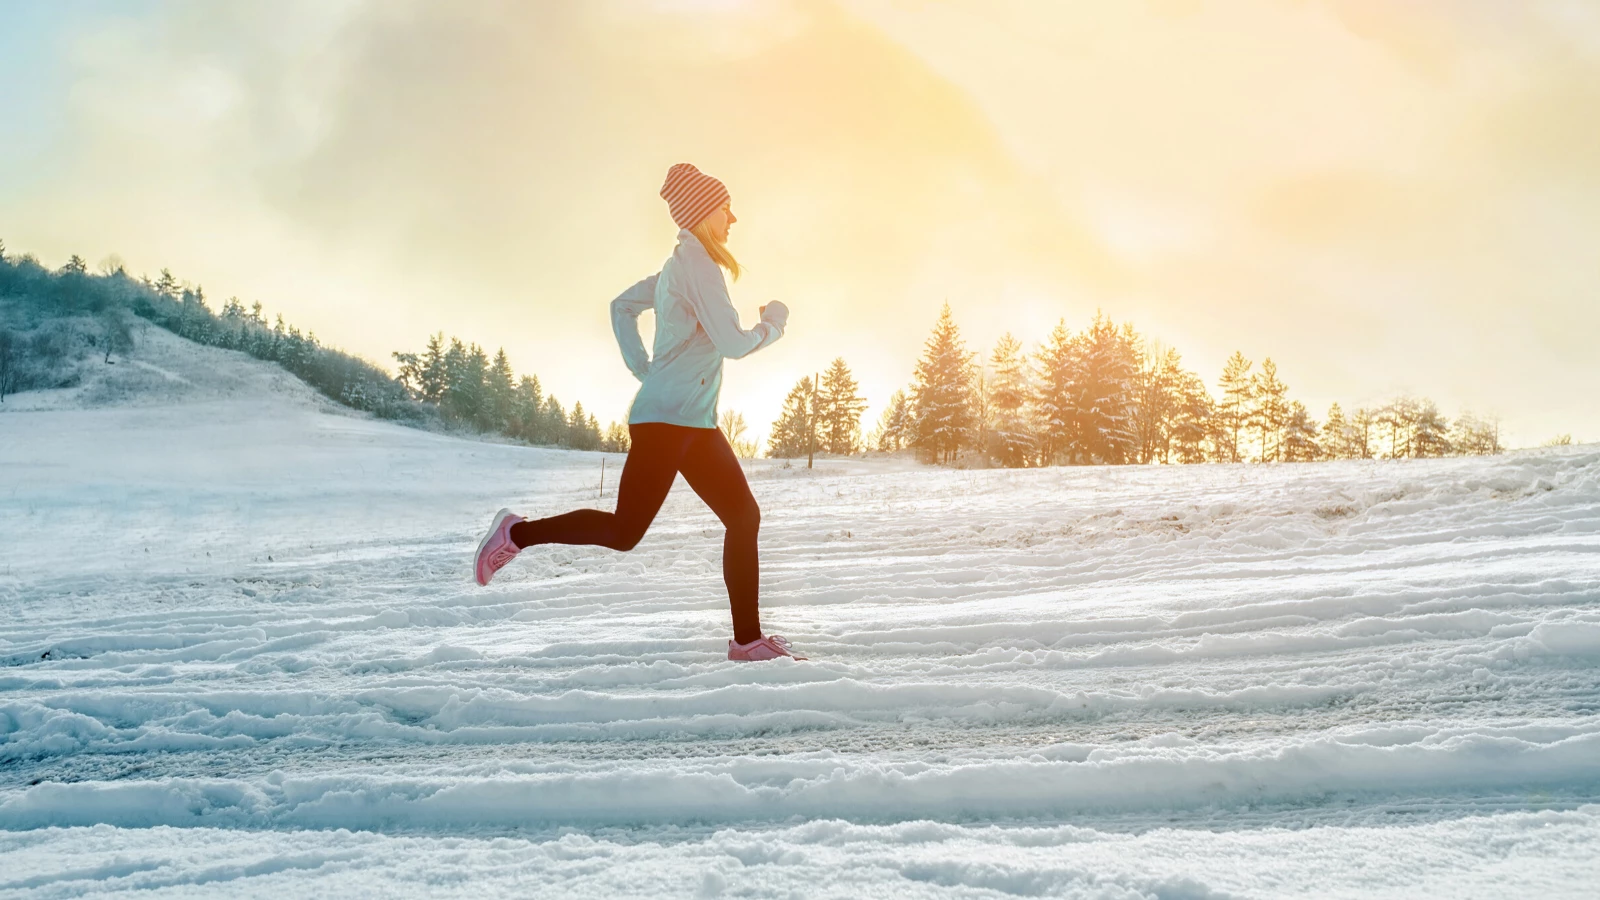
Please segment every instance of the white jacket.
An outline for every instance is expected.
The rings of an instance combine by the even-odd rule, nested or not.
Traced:
[[[626,365],[642,383],[630,409],[629,424],[664,423],[697,428],[715,428],[724,358],[741,358],[777,340],[783,334],[789,310],[780,302],[767,303],[760,322],[744,331],[728,293],[723,273],[693,232],[682,229],[675,250],[659,272],[636,283],[611,302],[612,325]],[[653,357],[645,351],[638,327],[638,317],[644,310],[654,308],[656,319]]]

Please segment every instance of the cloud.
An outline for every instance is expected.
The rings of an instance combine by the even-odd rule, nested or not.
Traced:
[[[568,3],[294,0],[276,4],[172,2],[96,18],[73,31],[60,135],[26,177],[0,172],[0,223],[10,246],[55,255],[121,253],[136,269],[169,266],[220,294],[240,293],[379,361],[439,328],[508,352],[568,400],[620,417],[634,387],[612,345],[604,302],[667,255],[674,230],[656,193],[667,165],[687,159],[729,183],[740,218],[734,245],[750,273],[733,291],[745,310],[779,296],[796,311],[786,340],[731,370],[725,399],[758,423],[769,420],[790,382],[842,353],[877,403],[904,380],[941,301],[950,298],[978,350],[1004,330],[1036,336],[1061,316],[1078,323],[1099,306],[1176,346],[1208,377],[1232,349],[1274,357],[1305,400],[1361,402],[1400,387],[1502,412],[1531,433],[1600,426],[1555,384],[1595,379],[1595,362],[1574,335],[1593,333],[1598,275],[1582,261],[1600,231],[1600,108],[1600,19],[1577,4],[1342,0],[1163,1],[1140,4],[805,2],[746,0]]]

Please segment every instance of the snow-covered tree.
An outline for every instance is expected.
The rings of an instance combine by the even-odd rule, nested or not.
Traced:
[[[1373,445],[1374,439],[1373,430],[1376,423],[1376,417],[1373,411],[1362,406],[1351,415],[1349,431],[1350,440],[1349,449],[1351,459],[1371,459],[1374,455]]]
[[[1086,354],[1084,338],[1071,332],[1061,319],[1034,357],[1036,374],[1033,413],[1039,458],[1046,465],[1078,461],[1082,444],[1083,427],[1082,402],[1083,387],[1087,379],[1085,371]]]
[[[947,302],[916,366],[911,402],[915,423],[914,446],[925,455],[937,461],[952,462],[961,449],[972,444],[978,422],[974,392],[974,355],[966,349]]]
[[[604,452],[615,453],[627,453],[631,447],[631,437],[626,425],[611,421],[606,431],[601,447]]]
[[[1208,458],[1207,445],[1213,434],[1213,401],[1202,379],[1195,373],[1185,370],[1180,373],[1176,390],[1177,405],[1169,431],[1171,458],[1180,463],[1193,464],[1205,462]]]
[[[1498,419],[1483,419],[1470,412],[1466,412],[1457,418],[1451,433],[1451,443],[1456,453],[1467,455],[1492,455],[1501,452]]]
[[[1329,408],[1327,419],[1321,430],[1322,438],[1320,443],[1325,457],[1331,459],[1347,459],[1353,456],[1353,442],[1350,423],[1346,419],[1339,403],[1335,402]]]
[[[1264,461],[1282,459],[1282,436],[1289,417],[1289,406],[1286,398],[1288,387],[1278,378],[1276,364],[1269,358],[1264,359],[1259,370],[1252,378],[1251,393],[1254,401],[1249,414],[1249,422],[1257,429],[1259,437],[1259,460]]]
[[[1030,426],[1027,406],[1033,393],[1030,368],[1020,341],[1008,332],[1000,338],[990,358],[993,374],[986,384],[986,409],[988,414],[987,443],[986,451],[991,458],[1007,467],[1027,466],[1035,457],[1036,445]]]
[[[1241,352],[1235,351],[1226,362],[1219,383],[1220,395],[1214,415],[1215,435],[1219,460],[1237,463],[1243,459],[1241,434],[1250,422],[1250,416],[1255,402],[1253,381],[1249,374],[1253,363],[1243,357]]]
[[[486,374],[484,414],[482,420],[486,427],[496,431],[505,431],[514,419],[515,407],[515,377],[504,349],[499,348]]]
[[[538,432],[541,438],[538,442],[550,445],[565,446],[569,444],[568,440],[569,420],[564,407],[555,395],[549,394],[546,398],[539,416]]]
[[[858,449],[860,437],[860,417],[866,406],[865,398],[859,395],[857,384],[844,360],[840,357],[835,359],[821,377],[817,397],[818,449],[837,454],[851,454]]]
[[[1322,450],[1317,441],[1318,423],[1311,419],[1305,406],[1299,401],[1294,401],[1289,405],[1282,432],[1280,447],[1281,451],[1280,458],[1285,462],[1304,462],[1318,460],[1322,455]]]
[[[533,375],[525,375],[520,378],[516,386],[513,399],[511,420],[507,425],[508,432],[511,436],[533,443],[544,443],[541,431],[541,415],[543,402],[542,387],[537,377]]]
[[[23,361],[23,350],[21,343],[11,330],[0,324],[0,402],[4,402],[5,395],[16,392],[21,378],[21,372]]]
[[[1409,397],[1399,397],[1374,412],[1374,423],[1383,429],[1389,440],[1389,458],[1410,458],[1413,454],[1412,436],[1418,410],[1417,401]]]
[[[812,413],[814,394],[813,379],[808,376],[801,379],[786,396],[779,418],[773,425],[768,439],[767,456],[774,458],[793,458],[806,455],[815,445],[817,436],[814,431],[816,420]]]
[[[158,279],[152,286],[153,290],[162,297],[170,299],[177,299],[180,288],[180,283],[169,269],[163,268]]]
[[[1449,455],[1452,449],[1449,438],[1449,423],[1432,400],[1424,399],[1417,404],[1413,421],[1413,432],[1411,446],[1413,455],[1422,458],[1439,457]]]
[[[98,314],[97,319],[101,328],[101,337],[105,363],[111,363],[113,354],[125,354],[133,348],[132,332],[126,314],[121,308],[107,307]]]
[[[878,451],[893,452],[901,450],[909,446],[913,425],[909,401],[904,390],[897,390],[890,398],[873,433],[871,443]]]
[[[1085,378],[1080,403],[1080,414],[1083,425],[1082,446],[1088,461],[1115,464],[1131,463],[1136,453],[1136,437],[1134,427],[1134,409],[1139,350],[1139,339],[1130,325],[1118,326],[1098,311],[1085,336],[1084,372]]]

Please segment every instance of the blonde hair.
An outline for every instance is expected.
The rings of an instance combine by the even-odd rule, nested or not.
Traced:
[[[739,278],[742,270],[740,265],[724,242],[717,240],[711,232],[706,220],[702,220],[690,230],[700,241],[714,262],[729,271],[736,282]]]

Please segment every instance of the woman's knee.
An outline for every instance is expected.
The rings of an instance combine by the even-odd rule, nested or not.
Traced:
[[[646,529],[638,528],[622,529],[612,537],[611,549],[624,552],[630,551],[635,548],[644,536]]]
[[[729,531],[754,533],[759,530],[761,515],[759,507],[752,497],[747,503],[740,504],[725,523]]]
[[[635,517],[619,517],[614,521],[608,545],[611,549],[624,552],[630,551],[638,545],[648,530],[651,521],[645,520],[641,521]]]

